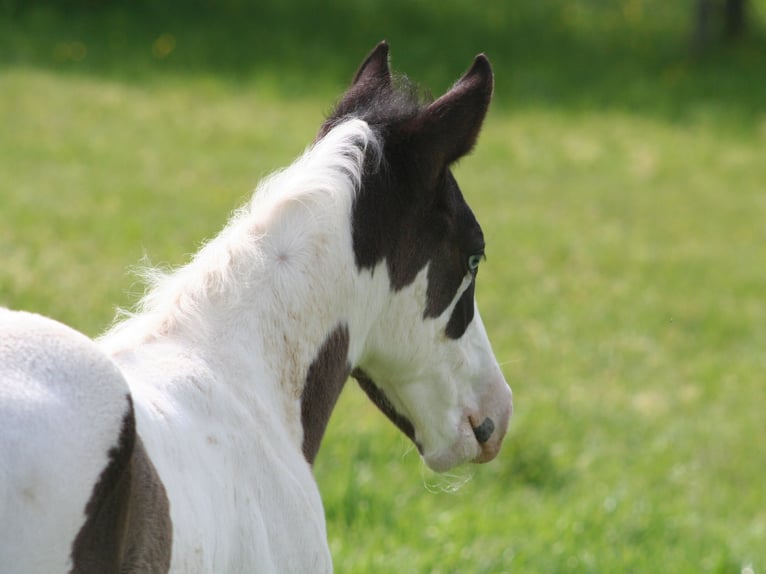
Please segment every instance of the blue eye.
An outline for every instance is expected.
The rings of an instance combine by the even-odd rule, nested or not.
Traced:
[[[472,254],[468,259],[468,267],[471,272],[477,272],[478,268],[483,257],[483,254]]]

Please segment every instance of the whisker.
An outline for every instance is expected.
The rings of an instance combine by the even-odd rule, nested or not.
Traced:
[[[423,461],[421,464],[421,476],[424,488],[431,494],[449,494],[458,495],[464,486],[473,479],[474,473],[465,465],[455,470],[465,471],[465,474],[455,472],[445,473],[437,473],[430,470]]]
[[[412,452],[414,448],[414,444],[410,441],[407,441],[406,446],[403,453],[402,454],[401,458],[403,459],[407,456]]]

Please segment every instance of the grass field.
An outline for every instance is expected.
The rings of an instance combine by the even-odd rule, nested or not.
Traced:
[[[321,27],[292,3],[265,2],[261,19],[237,2],[202,3],[201,13],[176,18],[169,9],[143,7],[136,16],[124,2],[58,9],[47,3],[0,3],[0,304],[43,312],[95,336],[109,324],[116,306],[130,306],[142,289],[127,269],[146,254],[155,263],[178,264],[214,233],[265,173],[287,164],[311,141],[322,118],[367,50],[382,36],[390,39],[394,66],[439,92],[459,75],[477,51],[487,51],[498,72],[497,98],[476,152],[457,167],[457,176],[486,233],[488,248],[477,291],[482,315],[515,397],[515,414],[505,448],[494,463],[439,476],[425,470],[415,451],[352,384],[345,390],[315,468],[326,506],[330,542],[338,573],[593,572],[766,573],[766,72],[765,43],[756,18],[766,16],[763,2],[752,2],[755,29],[746,41],[691,59],[685,48],[684,11],[657,0],[615,3],[543,1],[478,14],[456,1],[354,3],[353,15],[361,24],[347,33],[331,20],[342,15],[343,3],[328,2]]]

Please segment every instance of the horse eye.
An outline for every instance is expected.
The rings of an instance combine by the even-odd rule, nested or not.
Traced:
[[[474,254],[468,257],[468,267],[471,272],[476,272],[483,257],[483,254]]]

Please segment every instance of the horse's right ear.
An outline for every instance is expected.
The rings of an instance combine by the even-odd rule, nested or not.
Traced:
[[[471,151],[475,144],[492,97],[494,81],[490,63],[485,55],[480,54],[475,59],[471,67],[464,75],[448,92],[428,106],[409,126],[416,140],[429,150],[436,161],[437,169],[454,162]]]

